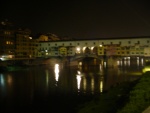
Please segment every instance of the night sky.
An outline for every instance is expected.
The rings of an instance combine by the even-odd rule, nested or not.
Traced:
[[[123,37],[150,36],[150,6],[148,2],[143,0],[100,0],[96,2],[93,0],[75,0],[70,1],[58,0],[7,0],[1,0],[0,3],[1,11],[0,9],[1,14],[0,19],[2,20],[7,19],[12,22],[17,26],[31,29],[33,34],[44,33],[53,33],[59,36],[67,36],[73,38],[80,38],[78,39],[87,38],[104,38],[119,37]]]

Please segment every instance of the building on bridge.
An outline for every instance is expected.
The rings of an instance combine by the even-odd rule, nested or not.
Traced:
[[[67,56],[71,57],[81,55],[87,55],[85,56],[92,55],[90,56],[95,55],[99,57],[106,56],[125,57],[150,57],[150,38],[148,37],[131,37],[126,38],[105,38],[105,39],[81,40],[62,41],[42,42],[39,42],[38,46],[38,50],[37,57],[50,57],[55,56],[53,57],[62,56]]]

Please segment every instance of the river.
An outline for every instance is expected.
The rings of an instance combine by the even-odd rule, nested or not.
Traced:
[[[127,81],[131,81],[135,80],[141,76],[141,68],[143,64],[138,65],[132,64],[132,62],[128,62],[122,64],[122,61],[118,62],[117,66],[111,67],[105,67],[105,63],[101,64],[102,63],[96,63],[96,65],[91,64],[89,61],[85,62],[79,62],[79,65],[65,65],[61,63],[53,61],[52,65],[41,65],[26,67],[20,70],[4,72],[0,72],[0,107],[1,111],[20,113],[75,113],[77,105],[81,104],[92,99],[96,95],[100,94],[112,87],[122,82]],[[91,61],[94,62],[96,61]]]

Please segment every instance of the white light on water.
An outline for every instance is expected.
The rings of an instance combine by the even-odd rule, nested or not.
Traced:
[[[58,81],[59,75],[59,64],[55,64],[54,73],[55,71],[55,80]]]
[[[104,67],[106,67],[106,62],[104,62]]]
[[[77,81],[77,87],[79,91],[80,88],[81,78],[82,76],[80,71],[78,69],[76,77]]]
[[[80,75],[76,75],[77,83],[77,88],[80,89],[81,77]]]

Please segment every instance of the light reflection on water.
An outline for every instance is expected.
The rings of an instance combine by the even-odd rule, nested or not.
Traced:
[[[101,93],[106,90],[109,90],[110,87],[119,83],[126,81],[130,81],[135,80],[141,76],[130,75],[131,72],[136,72],[140,73],[140,69],[139,66],[143,65],[141,61],[136,61],[137,65],[133,68],[130,67],[134,67],[130,61],[131,60],[125,60],[123,61],[116,61],[116,65],[113,67],[108,68],[105,66],[107,66],[106,62],[96,65],[86,64],[85,66],[83,62],[79,62],[79,65],[75,67],[64,66],[64,65],[58,63],[53,65],[54,66],[40,66],[30,67],[29,70],[18,71],[14,72],[9,72],[1,73],[0,76],[0,99],[2,103],[11,104],[15,101],[18,104],[22,103],[27,104],[32,103],[39,97],[43,99],[44,100],[49,100],[46,98],[51,98],[52,95],[55,99],[55,96],[58,97],[58,95],[69,95],[73,94],[82,95],[92,95]],[[95,64],[95,59],[94,62]]]
[[[32,85],[34,80],[36,84],[34,87],[47,87],[53,88],[56,86],[57,86],[63,89],[66,88],[68,88],[68,86],[72,86],[72,91],[76,91],[75,92],[80,90],[81,93],[85,93],[87,92],[89,93],[102,92],[102,91],[107,89],[117,82],[120,82],[128,80],[134,78],[138,77],[136,76],[129,76],[130,70],[133,71],[130,69],[130,65],[129,61],[124,61],[124,67],[120,67],[122,66],[122,61],[117,61],[118,65],[119,66],[115,67],[106,68],[104,62],[104,65],[100,64],[96,66],[89,65],[81,66],[81,63],[80,61],[80,66],[77,67],[79,68],[69,67],[64,67],[60,69],[59,66],[60,68],[59,64],[56,64],[52,67],[47,67],[49,66],[44,67],[44,65],[42,68],[37,66],[26,72],[27,75],[24,75],[26,74],[21,72],[17,73],[18,72],[6,73],[0,74],[0,85],[2,90],[2,87],[6,87],[6,88],[12,85],[13,81],[14,83],[19,85],[19,81],[16,82],[12,80],[17,78],[18,75],[21,79],[21,76],[25,77],[25,79],[27,82],[32,81],[31,83]],[[140,74],[140,70],[136,70],[139,68],[135,68],[137,69],[134,71],[139,71]],[[43,85],[44,82],[47,85],[45,86]],[[136,63],[138,64],[137,67],[138,67],[139,66],[139,62]],[[99,87],[97,90],[96,87]],[[45,76],[45,80],[44,78]]]

